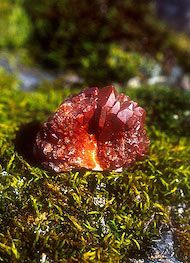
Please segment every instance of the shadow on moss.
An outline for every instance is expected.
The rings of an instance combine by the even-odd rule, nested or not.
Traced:
[[[32,121],[32,122],[22,125],[17,133],[16,138],[14,141],[15,146],[16,150],[30,165],[39,166],[39,162],[35,157],[33,153],[33,148],[36,136],[41,126],[40,122],[36,121]]]

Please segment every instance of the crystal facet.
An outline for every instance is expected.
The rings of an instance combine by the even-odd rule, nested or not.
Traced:
[[[145,118],[145,110],[123,93],[119,94],[112,85],[101,89],[95,87],[86,89],[79,94],[67,99],[60,105],[58,109],[43,125],[37,136],[34,148],[34,153],[40,160],[43,165],[52,169],[57,172],[67,171],[73,169],[85,168],[95,170],[119,170],[132,164],[137,160],[141,159],[145,155],[148,150],[149,143],[144,126]]]

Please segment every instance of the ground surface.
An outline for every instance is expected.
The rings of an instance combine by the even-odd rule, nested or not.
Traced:
[[[47,118],[49,114],[57,108],[63,98],[78,91],[78,89],[65,88],[59,83],[41,85],[38,90],[27,92],[22,91],[18,80],[1,70],[0,125],[0,158],[1,162],[0,205],[0,252],[0,257],[3,262],[23,262],[27,260],[33,262],[43,261],[48,262],[126,262],[135,257],[145,260],[150,252],[151,242],[160,235],[160,231],[169,227],[174,232],[177,253],[184,262],[188,262],[189,256],[189,222],[189,202],[190,174],[189,151],[190,147],[189,134],[189,93],[178,89],[173,90],[166,86],[148,86],[137,89],[122,89],[125,93],[138,101],[147,111],[147,126],[151,144],[149,155],[145,159],[122,173],[101,173],[86,171],[75,171],[66,173],[56,174],[41,169],[38,163],[32,161],[32,141],[39,128],[39,124]]]

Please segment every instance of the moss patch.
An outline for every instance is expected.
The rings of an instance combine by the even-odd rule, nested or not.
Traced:
[[[138,257],[147,251],[153,237],[157,236],[161,227],[171,224],[171,207],[180,203],[187,203],[190,198],[190,143],[187,133],[182,133],[181,116],[184,116],[183,124],[186,119],[190,105],[190,94],[175,92],[166,87],[143,87],[137,90],[123,90],[147,109],[148,119],[148,132],[151,139],[150,153],[147,158],[120,174],[114,173],[102,173],[87,171],[76,171],[58,174],[54,174],[44,170],[30,160],[32,149],[30,143],[26,143],[26,139],[35,134],[33,123],[39,123],[45,120],[49,114],[57,108],[61,101],[75,90],[58,87],[57,90],[47,83],[37,91],[29,92],[20,91],[18,80],[0,70],[0,164],[0,261],[5,262],[38,262],[42,257],[46,257],[47,262],[127,262],[130,257]],[[28,153],[26,157],[22,151],[26,148]],[[173,115],[179,114],[178,119]],[[186,218],[190,215],[186,213]]]

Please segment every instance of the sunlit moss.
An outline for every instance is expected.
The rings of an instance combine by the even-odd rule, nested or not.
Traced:
[[[190,163],[189,159],[190,149],[189,138],[182,135],[181,131],[177,132],[180,123],[168,122],[174,111],[188,111],[190,99],[181,109],[184,96],[172,95],[173,91],[164,87],[143,87],[138,90],[124,90],[147,109],[148,119],[148,133],[151,140],[151,145],[149,154],[145,160],[138,162],[132,167],[120,174],[114,172],[108,173],[85,171],[71,172],[56,174],[43,170],[29,158],[32,154],[32,149],[28,145],[24,136],[29,136],[33,132],[32,128],[28,128],[27,135],[24,131],[24,126],[32,127],[31,123],[44,121],[50,113],[58,107],[62,99],[77,90],[60,88],[55,89],[49,85],[32,92],[24,92],[19,89],[19,81],[1,70],[0,75],[0,163],[0,259],[4,262],[22,262],[26,261],[37,262],[45,255],[47,260],[57,262],[75,261],[84,262],[118,262],[133,257],[137,257],[149,247],[152,239],[159,234],[159,229],[164,226],[171,225],[171,207],[180,203],[187,202],[190,198]],[[24,147],[28,153],[26,159],[23,151]],[[190,97],[187,92],[186,97]]]

